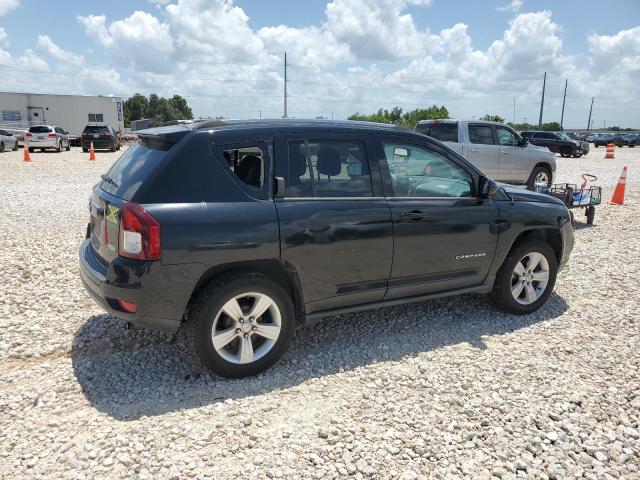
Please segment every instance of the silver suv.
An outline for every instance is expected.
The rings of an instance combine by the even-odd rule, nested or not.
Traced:
[[[525,185],[533,191],[536,184],[551,184],[556,167],[555,156],[548,148],[530,144],[527,139],[522,137],[507,125],[495,122],[454,120],[425,120],[418,123],[416,131],[427,135],[441,142],[469,161],[494,180],[517,185]]]
[[[30,127],[26,135],[26,139],[29,147],[29,151],[32,152],[36,149],[43,151],[46,149],[54,149],[60,153],[63,149],[70,150],[70,140],[69,133],[59,126],[51,125],[38,125]]]

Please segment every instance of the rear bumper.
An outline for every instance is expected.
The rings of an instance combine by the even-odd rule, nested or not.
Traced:
[[[179,328],[190,294],[187,289],[173,284],[169,288],[167,281],[177,273],[173,267],[164,267],[157,262],[135,260],[118,257],[107,265],[99,258],[90,242],[87,238],[81,245],[79,253],[80,267],[80,275],[86,290],[98,305],[110,314],[139,326],[152,329],[174,331]],[[116,300],[124,300],[135,303],[137,307],[136,313],[130,313],[120,310]]]
[[[30,148],[57,148],[59,139],[55,138],[50,138],[52,139],[40,140],[29,139],[28,144]]]
[[[92,142],[94,147],[94,148],[103,149],[111,149],[114,144],[114,139],[95,139],[88,137],[90,138],[82,138],[81,143],[82,148],[90,148]],[[117,140],[115,144],[117,147]]]

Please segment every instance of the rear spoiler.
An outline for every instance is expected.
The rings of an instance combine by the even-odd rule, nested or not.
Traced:
[[[163,150],[167,150],[177,143],[186,135],[191,131],[191,129],[182,125],[173,125],[171,126],[160,127],[141,130],[135,132],[139,137],[139,141],[143,143],[150,148]]]

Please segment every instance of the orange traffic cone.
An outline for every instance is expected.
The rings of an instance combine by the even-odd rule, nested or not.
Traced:
[[[91,142],[90,147],[90,155],[89,160],[92,161],[96,160],[95,152],[93,144],[93,142]]]
[[[23,158],[24,163],[25,162],[30,162],[32,161],[30,155],[29,149],[28,142],[25,142]]]
[[[606,152],[605,159],[613,159],[615,158],[614,153],[614,144],[610,143],[606,145],[608,146],[607,147]]]
[[[609,204],[618,205],[624,205],[624,197],[626,181],[627,169],[626,164],[623,168],[623,170],[613,194]]]

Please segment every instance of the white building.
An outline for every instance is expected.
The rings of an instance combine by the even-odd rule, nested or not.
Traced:
[[[25,129],[32,125],[43,124],[52,124],[62,127],[73,135],[80,135],[88,122],[104,122],[110,124],[117,131],[124,131],[123,99],[119,97],[38,94],[24,93],[0,92],[0,124],[6,129]]]

